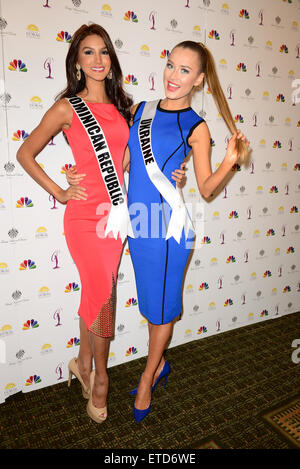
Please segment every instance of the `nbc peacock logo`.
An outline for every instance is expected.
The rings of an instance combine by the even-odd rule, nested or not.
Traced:
[[[133,347],[131,347],[127,350],[125,354],[126,356],[127,357],[132,356],[137,354],[138,352],[137,347],[136,349],[133,345]]]
[[[170,51],[166,49],[165,49],[161,51],[160,56],[161,59],[166,59],[167,57],[167,60],[170,54]]]
[[[33,202],[32,201],[29,197],[21,197],[21,198],[17,200],[16,204],[16,208],[30,208],[34,206]]]
[[[199,287],[198,289],[199,291],[208,290],[209,288],[209,284],[208,286],[207,282],[202,282]]]
[[[79,339],[76,337],[69,339],[69,341],[67,343],[66,348],[72,348],[80,345],[80,339]]]
[[[288,285],[284,287],[283,292],[284,293],[292,292],[291,291],[291,287]]]
[[[282,147],[282,145],[280,141],[279,140],[275,140],[277,141],[274,141],[273,146],[274,149],[281,149]]]
[[[275,232],[273,228],[269,228],[266,233],[266,236],[269,237],[275,236]]]
[[[268,314],[268,310],[265,309],[261,311],[260,316],[260,317],[264,317],[268,316],[269,312]]]
[[[17,130],[17,131],[13,133],[12,141],[23,141],[30,135],[24,130]]]
[[[131,298],[127,300],[125,306],[126,307],[137,306],[137,304],[138,304],[136,299],[135,298]]]
[[[64,292],[65,290],[65,293],[70,293],[75,291],[79,291],[80,289],[79,285],[77,283],[73,282],[66,285]]]
[[[241,18],[248,19],[250,18],[248,11],[245,9],[241,9],[238,16]]]
[[[244,123],[244,119],[242,115],[238,114],[234,117],[234,122],[237,123]]]
[[[267,278],[272,276],[271,272],[269,269],[267,270],[263,273],[263,278]]]
[[[231,306],[233,305],[233,300],[230,298],[228,298],[224,303],[224,307]]]
[[[247,68],[246,65],[242,62],[241,62],[237,64],[236,70],[238,71],[247,72]]]
[[[138,23],[138,19],[136,14],[132,11],[129,11],[125,12],[123,19],[128,22]]]
[[[288,51],[288,47],[284,44],[282,44],[279,50],[281,54],[282,53],[286,53],[287,55]]]
[[[206,326],[202,326],[198,329],[197,334],[198,335],[200,335],[207,332],[207,328]]]
[[[201,244],[211,244],[211,240],[209,236],[204,236],[201,241]]]
[[[235,256],[231,255],[227,257],[226,262],[226,263],[230,264],[228,263],[235,263],[236,261],[236,260]]]
[[[30,259],[26,260],[24,260],[21,264],[20,262],[19,270],[23,271],[28,270],[32,270],[36,269],[36,265],[34,261]]]
[[[69,164],[68,163],[64,164],[61,168],[61,169],[60,173],[62,174],[66,174],[67,170],[71,168],[72,166],[73,165],[69,163]]]
[[[126,76],[124,80],[125,84],[130,85],[136,85],[134,86],[138,85],[138,83],[137,78],[132,74],[130,74]]]
[[[293,214],[298,213],[298,207],[294,205],[293,205],[290,210],[289,213]]]
[[[300,163],[296,163],[293,168],[294,171],[300,171]]]
[[[271,194],[278,193],[278,187],[273,185],[274,186],[271,186],[270,190],[269,188],[269,193]]]
[[[293,246],[291,246],[287,249],[286,253],[288,254],[295,253],[295,250]]]
[[[240,217],[238,217],[238,213],[235,209],[234,211],[231,211],[228,217],[230,219],[236,219]]]
[[[279,93],[276,97],[276,102],[285,102],[285,98],[283,94],[281,93]]]
[[[215,30],[211,30],[208,34],[208,38],[218,40],[220,39],[220,37],[219,33]]]
[[[60,42],[71,43],[72,39],[72,36],[66,31],[61,31],[59,32],[58,32],[56,37],[56,41]]]
[[[26,379],[25,386],[29,386],[33,385],[38,384],[42,381],[40,377],[41,376],[35,375],[30,376],[27,380]]]
[[[15,59],[11,61],[8,67],[9,70],[12,71],[26,72],[28,71],[25,63],[20,59]]]
[[[23,325],[22,329],[23,331],[27,331],[31,329],[35,329],[39,327],[39,324],[37,320],[31,319],[32,320],[27,320]]]

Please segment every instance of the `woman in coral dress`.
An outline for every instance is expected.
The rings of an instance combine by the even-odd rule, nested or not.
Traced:
[[[128,140],[131,99],[124,93],[121,68],[110,38],[100,25],[81,26],[75,33],[66,59],[67,87],[20,148],[16,158],[32,178],[61,203],[67,203],[64,219],[65,234],[68,247],[79,272],[81,283],[81,301],[79,309],[80,321],[80,350],[77,360],[73,358],[69,364],[69,385],[73,373],[80,380],[84,397],[89,398],[87,412],[95,421],[101,423],[107,416],[106,404],[108,389],[107,362],[110,340],[114,334],[115,302],[117,271],[128,227],[130,227],[127,201],[123,189],[123,159]],[[34,159],[48,143],[53,135],[63,131],[72,150],[77,168],[85,175],[84,184],[70,187],[64,190],[51,180]],[[92,361],[94,357],[96,371],[92,371]]]

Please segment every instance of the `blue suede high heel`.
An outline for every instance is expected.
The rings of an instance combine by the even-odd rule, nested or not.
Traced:
[[[159,381],[164,377],[165,377],[164,389],[165,388],[166,390],[167,380],[168,376],[171,370],[169,363],[166,361],[165,360],[164,366],[160,374],[154,384],[151,388],[151,394],[153,393]],[[138,386],[136,388],[130,391],[131,396],[132,395],[136,395],[137,394]]]
[[[141,410],[136,408],[133,404],[134,416],[136,420],[138,424],[139,423],[149,414],[151,407],[151,402],[150,400],[150,404],[148,408],[144,409]]]

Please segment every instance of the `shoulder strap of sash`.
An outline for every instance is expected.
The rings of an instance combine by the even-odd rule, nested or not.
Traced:
[[[141,118],[139,123],[138,134],[140,146],[146,170],[150,179],[157,189],[172,208],[172,213],[166,237],[168,240],[172,235],[179,244],[183,227],[185,228],[185,234],[187,239],[188,235],[189,229],[195,231],[181,194],[174,187],[167,177],[162,172],[158,166],[152,148],[152,125],[157,108],[158,100],[155,101],[147,102],[144,107]]]
[[[118,177],[112,156],[104,133],[99,123],[85,102],[78,95],[67,99],[81,122],[93,147],[98,164],[100,172],[112,205],[105,233],[105,237],[112,230],[116,239],[119,231],[121,236],[122,240],[126,237],[128,232],[132,232],[126,200],[126,195],[124,189],[121,185]]]

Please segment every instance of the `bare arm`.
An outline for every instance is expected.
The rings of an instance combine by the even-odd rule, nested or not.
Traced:
[[[230,138],[224,159],[217,170],[213,173],[212,173],[209,155],[210,153],[210,133],[206,122],[203,122],[197,126],[190,137],[189,142],[193,150],[193,159],[194,169],[199,190],[201,194],[204,198],[208,198],[213,195],[213,192],[223,180],[237,160],[239,156],[235,149],[235,140],[241,138],[246,141],[245,135],[239,130]],[[247,142],[248,146],[251,142]]]
[[[45,147],[49,142],[53,136],[57,135],[62,129],[70,126],[72,119],[72,110],[69,104],[64,100],[60,100],[51,107],[45,114],[40,123],[31,133],[17,152],[17,160],[29,175],[43,188],[61,202],[64,203],[71,198],[76,198],[85,189],[81,188],[71,189],[64,190],[53,181],[43,170],[35,160],[37,156]]]

